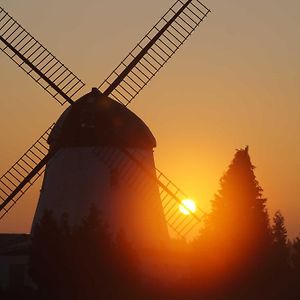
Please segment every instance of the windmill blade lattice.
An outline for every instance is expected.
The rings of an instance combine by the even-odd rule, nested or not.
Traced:
[[[156,24],[105,80],[98,88],[112,98],[127,106],[140,92],[176,52],[205,18],[206,18],[210,11],[204,4],[197,0],[190,0],[186,2],[182,0],[178,0]]]
[[[73,103],[72,99],[77,92],[84,87],[84,83],[42,45],[0,6],[0,39],[3,45],[0,45],[0,49],[46,91],[62,105],[67,102]]]
[[[98,148],[94,148],[99,159],[107,165],[111,169],[118,169],[118,172],[122,178],[126,181],[126,185],[131,186],[136,189],[139,187],[145,187],[145,183],[147,180],[138,176],[128,176],[131,174],[140,170],[149,178],[158,184],[160,197],[166,221],[168,226],[169,232],[175,234],[180,237],[183,238],[187,237],[192,230],[203,221],[203,217],[207,214],[203,211],[199,207],[196,212],[193,212],[181,202],[182,200],[188,198],[188,196],[160,171],[156,168],[156,174],[151,171],[154,168],[150,166],[145,166],[145,161],[140,151],[128,150],[123,148],[115,149],[114,151],[109,146],[104,152],[102,147],[100,152]],[[179,209],[182,205],[189,213],[188,215],[184,215]],[[130,182],[129,178],[139,178],[138,181]],[[135,164],[131,165],[132,160]],[[124,157],[129,159],[124,159]]]
[[[183,238],[188,236],[188,234],[192,232],[195,227],[202,223],[204,218],[206,214],[199,206],[196,211],[192,212],[189,207],[186,207],[182,201],[184,199],[188,199],[189,197],[169,179],[160,171],[156,168],[156,177],[159,183],[160,195],[162,203],[166,221],[168,225],[171,232],[173,231],[179,236]],[[187,215],[183,214],[179,209],[181,205],[188,213]]]
[[[156,174],[152,174],[149,170],[153,169],[149,166],[146,166],[144,163],[140,162],[145,160],[141,158],[141,154],[137,155],[132,153],[125,149],[120,150],[132,161],[134,161],[136,166],[140,169],[142,169],[145,174],[158,184],[160,196],[162,202],[165,219],[168,225],[170,231],[174,231],[178,235],[181,237],[185,237],[193,230],[195,226],[202,222],[203,218],[206,214],[206,213],[198,207],[197,212],[192,212],[189,207],[182,203],[182,199],[183,200],[188,198],[186,194],[181,190],[169,179],[160,171],[155,167]],[[182,205],[188,213],[187,215],[182,214],[179,209]]]
[[[43,173],[44,171],[44,167],[49,158],[50,160],[49,150],[49,146],[47,140],[52,129],[54,125],[53,123],[44,133],[30,148],[0,179],[0,197],[1,201],[0,206],[0,219],[2,219],[11,209],[24,194]]]

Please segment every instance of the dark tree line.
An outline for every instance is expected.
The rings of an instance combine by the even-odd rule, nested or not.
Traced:
[[[37,299],[52,299],[61,300],[74,299],[134,299],[139,297],[139,290],[135,284],[138,280],[139,274],[137,268],[138,264],[137,257],[134,250],[126,240],[123,234],[120,233],[116,240],[112,240],[110,236],[109,229],[103,221],[99,212],[93,207],[88,215],[79,226],[70,227],[68,221],[68,216],[64,215],[60,223],[56,222],[50,211],[46,212],[43,218],[34,230],[32,242],[30,261],[30,274],[38,288],[37,295]]]
[[[255,168],[251,163],[248,148],[237,150],[232,162],[220,181],[220,189],[212,201],[212,210],[205,220],[205,225],[191,244],[184,241],[173,241],[168,248],[156,249],[155,254],[151,253],[153,269],[150,276],[145,276],[143,261],[148,254],[139,252],[129,243],[121,231],[116,239],[112,239],[108,228],[96,208],[92,207],[89,214],[78,226],[70,227],[67,214],[58,223],[50,211],[46,213],[33,232],[30,260],[30,273],[38,288],[29,294],[29,299],[61,300],[75,299],[100,299],[111,300],[142,299],[181,300],[186,299],[223,300],[263,300],[300,299],[300,236],[293,241],[289,241],[284,218],[280,212],[276,212],[271,221],[266,206],[266,200],[263,196],[263,191],[254,174]]]
[[[196,291],[196,300],[203,290],[202,299],[287,299],[300,299],[299,287],[300,281],[299,264],[296,260],[299,256],[299,238],[292,243],[288,239],[284,218],[280,212],[276,212],[272,221],[270,221],[262,188],[259,184],[254,173],[255,167],[251,164],[248,148],[237,150],[232,162],[220,181],[220,189],[212,202],[212,210],[205,221],[205,225],[193,245],[194,249],[194,259],[196,267],[192,279],[194,285],[192,289]]]

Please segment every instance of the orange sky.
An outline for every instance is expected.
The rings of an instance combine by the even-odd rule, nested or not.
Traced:
[[[146,122],[157,138],[158,146],[155,152],[157,166],[189,195],[197,200],[203,209],[209,211],[209,201],[218,188],[218,182],[233,157],[235,149],[249,144],[253,163],[257,166],[256,174],[265,192],[271,213],[280,208],[286,218],[290,235],[294,236],[300,233],[300,222],[298,215],[300,208],[300,139],[298,131],[300,127],[299,82],[300,67],[299,16],[300,2],[296,0],[265,0],[239,1],[209,0],[205,2],[213,11],[192,37],[135,101],[130,108]],[[171,5],[174,1],[164,0],[89,1],[67,0],[62,1],[12,0],[1,0],[1,5],[6,9],[40,41],[82,79],[87,83],[87,91],[93,86],[98,86],[102,81],[144,34]],[[0,125],[0,144],[1,148],[0,169],[1,175],[61,113],[63,109],[6,57],[6,56],[0,55],[1,112]],[[40,186],[36,185],[33,190],[24,197],[10,215],[1,222],[0,231],[24,232],[29,230],[37,199]]]

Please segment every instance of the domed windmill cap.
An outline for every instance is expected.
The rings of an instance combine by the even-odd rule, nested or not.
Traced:
[[[67,109],[65,111],[58,120],[51,133],[48,140],[51,147],[74,147],[107,146],[115,146],[131,148],[138,148],[151,149],[157,146],[155,138],[145,123],[136,115],[125,106],[114,100],[105,96],[97,89],[93,88],[91,92],[83,96]]]

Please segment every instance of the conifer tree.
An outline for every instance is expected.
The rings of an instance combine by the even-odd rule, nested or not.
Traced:
[[[300,287],[299,283],[300,273],[300,236],[299,236],[292,242],[291,251],[291,264],[292,268],[291,273],[291,281],[290,279],[288,283],[289,285],[289,297],[285,297],[288,299],[300,299]]]
[[[272,228],[273,250],[274,259],[273,262],[273,266],[277,266],[277,272],[283,272],[287,271],[289,264],[289,253],[288,238],[287,231],[285,225],[285,220],[282,214],[278,211],[274,215]]]
[[[283,216],[280,211],[277,211],[274,216],[273,221],[272,229],[273,243],[282,247],[287,247],[288,240],[287,235],[287,231],[285,227],[285,220]]]
[[[236,274],[240,278],[245,274],[256,273],[261,274],[262,263],[267,255],[271,245],[271,235],[268,215],[266,207],[266,200],[262,194],[263,190],[259,184],[254,173],[255,167],[252,165],[249,154],[248,147],[236,151],[234,158],[227,171],[220,180],[220,189],[212,201],[212,210],[205,222],[205,228],[200,232],[200,236],[195,244],[199,254],[203,260],[199,259],[199,269],[203,268],[203,278],[207,277],[206,273],[216,277],[217,276],[223,274],[223,281],[232,274]]]
[[[296,272],[300,277],[300,237],[298,237],[293,241],[292,250],[292,263],[293,267],[296,271]]]

